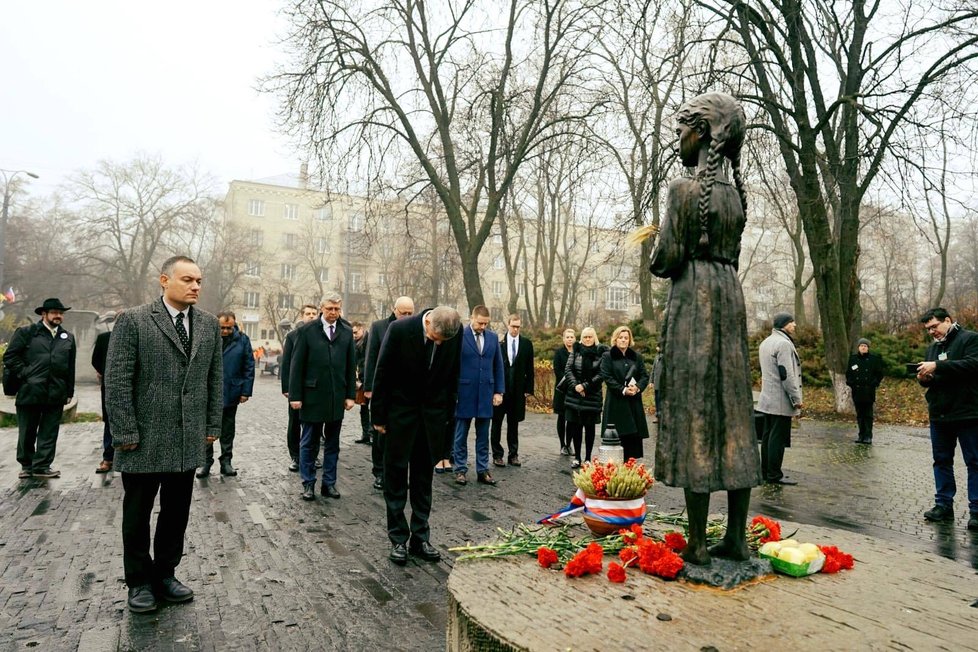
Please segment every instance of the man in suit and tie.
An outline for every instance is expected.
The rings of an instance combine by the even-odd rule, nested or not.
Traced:
[[[163,297],[150,303],[125,311],[118,317],[110,341],[105,375],[106,401],[115,451],[114,468],[121,473],[124,486],[122,532],[129,609],[136,613],[156,610],[155,596],[173,603],[191,600],[194,592],[173,576],[181,559],[194,482],[194,470],[204,463],[205,447],[220,436],[222,411],[222,348],[216,317],[194,307],[198,300],[203,275],[193,259],[176,255],[163,263],[159,279]],[[152,558],[150,554],[150,520],[157,494],[160,498]]]
[[[291,363],[296,337],[300,328],[309,323],[316,320],[319,314],[319,308],[312,304],[304,304],[300,309],[299,319],[295,326],[285,337],[279,372],[281,388],[284,397],[288,400],[289,394],[289,377],[291,369]],[[288,471],[299,472],[299,444],[301,433],[301,424],[298,411],[290,407],[287,429],[287,445],[291,461]]]
[[[511,314],[507,320],[507,333],[503,341],[503,357],[506,385],[503,403],[494,409],[491,441],[494,465],[502,467],[506,465],[503,460],[503,449],[501,445],[501,431],[504,418],[507,428],[508,463],[512,466],[521,466],[518,454],[518,433],[519,423],[525,419],[526,397],[534,393],[534,354],[532,342],[527,338],[520,335],[522,324],[519,314]]]
[[[493,332],[487,329],[490,319],[489,309],[479,304],[472,311],[469,325],[463,328],[457,408],[455,414],[454,446],[453,451],[455,482],[461,485],[467,484],[468,456],[467,442],[469,427],[474,418],[476,431],[476,460],[477,482],[492,485],[497,484],[489,472],[489,432],[494,408],[502,403],[505,388],[503,362],[498,338]]]
[[[435,456],[440,454],[457,404],[461,341],[459,336],[460,318],[456,310],[446,306],[440,306],[390,324],[379,354],[374,377],[371,410],[375,430],[384,436],[384,494],[387,510],[388,535],[392,545],[389,557],[394,564],[405,565],[409,553],[428,561],[438,561],[441,555],[430,543],[429,517],[431,506],[431,489]],[[410,527],[404,513],[409,487],[412,513]]]
[[[341,296],[335,295],[323,298],[319,322],[313,322],[302,328],[297,335],[291,362],[289,386],[290,407],[300,411],[301,431],[299,463],[303,487],[302,500],[315,500],[316,460],[318,456],[320,437],[324,437],[321,494],[339,500],[340,494],[336,488],[340,430],[344,413],[355,405],[356,383],[355,344],[351,327],[341,319]]]
[[[395,301],[391,314],[386,318],[372,322],[367,339],[367,354],[365,359],[363,387],[365,398],[371,401],[376,366],[381,345],[390,324],[397,320],[412,316],[415,309],[413,298],[406,296],[401,296]],[[373,488],[377,490],[383,490],[383,440],[375,430],[372,439],[371,449],[373,484]]]

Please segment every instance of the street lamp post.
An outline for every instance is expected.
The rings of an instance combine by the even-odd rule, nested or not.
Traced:
[[[0,294],[2,294],[4,285],[5,275],[5,261],[6,231],[11,195],[11,183],[17,175],[22,173],[34,179],[38,179],[40,175],[24,170],[8,170],[0,169],[0,174],[2,174],[4,181],[4,189],[2,209],[2,217],[0,217]]]

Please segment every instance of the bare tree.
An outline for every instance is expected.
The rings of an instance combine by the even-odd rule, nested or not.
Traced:
[[[155,291],[155,273],[163,259],[174,253],[167,245],[176,241],[181,233],[193,231],[193,224],[214,207],[206,197],[205,180],[195,171],[167,167],[158,156],[141,155],[125,163],[102,161],[92,170],[81,171],[74,176],[68,187],[72,199],[81,205],[77,225],[81,273],[97,280],[122,305],[138,305],[150,299]]]
[[[731,71],[740,85],[748,75],[756,90],[745,93],[743,98],[757,105],[766,119],[761,126],[778,136],[780,156],[789,177],[803,225],[813,268],[827,364],[834,384],[837,410],[846,409],[847,396],[844,372],[851,341],[859,326],[858,238],[862,200],[879,175],[893,142],[901,138],[912,108],[926,101],[933,116],[954,111],[943,98],[974,85],[974,61],[978,53],[978,9],[971,2],[947,4],[909,0],[898,4],[856,0],[844,4],[822,0],[704,0],[700,3],[723,17],[729,30],[723,30],[721,38],[734,40],[743,52],[743,64]]]
[[[586,86],[587,53],[595,10],[590,2],[578,0],[510,0],[504,3],[451,0],[431,5],[421,0],[378,0],[366,4],[342,0],[294,0],[286,11],[293,28],[288,43],[294,64],[266,80],[265,88],[282,96],[282,125],[318,155],[325,169],[357,169],[374,182],[393,182],[397,176],[399,155],[418,163],[425,174],[392,183],[406,190],[415,186],[432,187],[443,205],[460,256],[466,295],[470,306],[484,303],[479,270],[479,255],[497,217],[501,203],[524,161],[546,140],[572,122],[585,118],[595,105]],[[572,112],[556,114],[551,110],[561,98],[575,98]]]

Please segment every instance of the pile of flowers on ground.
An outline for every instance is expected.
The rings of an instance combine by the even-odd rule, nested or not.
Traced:
[[[645,573],[667,579],[674,579],[685,564],[676,552],[686,546],[685,540],[680,533],[671,533],[666,542],[660,542],[646,536],[640,525],[633,525],[627,529],[621,529],[616,536],[620,539],[618,554],[621,564],[614,562],[610,563],[607,576],[609,580],[617,583],[624,582],[626,577],[625,568],[637,567]],[[603,559],[606,551],[599,542],[591,542],[583,549],[577,552],[563,567],[564,574],[568,577],[579,577],[590,574],[600,574],[603,569]],[[545,568],[550,568],[559,562],[559,556],[556,550],[542,545],[536,552],[539,565]]]
[[[654,480],[652,475],[643,464],[637,463],[635,458],[630,458],[627,462],[620,464],[609,462],[603,464],[596,462],[585,462],[578,471],[574,472],[573,479],[575,486],[582,490],[587,496],[601,498],[615,498],[630,499],[642,497],[653,484]]]

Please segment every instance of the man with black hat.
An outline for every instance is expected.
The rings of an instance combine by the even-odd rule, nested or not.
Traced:
[[[857,352],[851,355],[848,362],[846,373],[846,381],[851,390],[852,397],[856,412],[858,428],[858,436],[855,443],[872,445],[875,393],[883,378],[883,366],[881,356],[869,352],[871,341],[865,338],[860,338],[857,343]]]
[[[799,414],[802,407],[802,382],[800,361],[792,339],[796,326],[793,316],[787,313],[781,313],[774,316],[772,334],[762,342],[759,348],[759,361],[762,374],[762,391],[756,410],[764,415],[764,432],[761,445],[761,465],[765,482],[773,484],[794,485],[798,482],[783,475],[782,466],[785,448],[790,446],[791,419]]]
[[[3,358],[4,365],[21,385],[15,400],[19,432],[17,459],[21,466],[20,478],[58,478],[61,472],[52,468],[64,405],[73,397],[75,376],[76,346],[74,337],[61,326],[64,314],[69,309],[56,298],[48,298],[34,312],[42,317],[39,322],[16,329]]]

